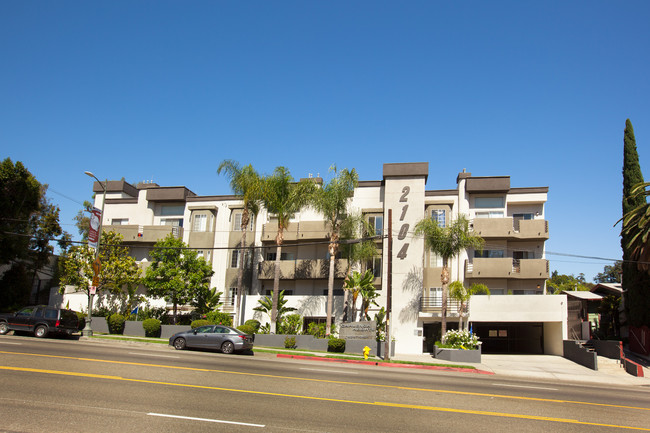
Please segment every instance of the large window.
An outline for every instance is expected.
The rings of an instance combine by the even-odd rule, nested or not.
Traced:
[[[242,212],[238,212],[234,214],[233,231],[241,231]],[[252,231],[254,227],[254,218],[251,214],[249,218],[250,220],[248,230]]]
[[[446,227],[446,211],[441,209],[433,209],[432,212],[431,216],[432,220],[436,221],[439,227]]]
[[[505,197],[475,197],[474,202],[474,208],[505,208]]]
[[[496,249],[485,249],[481,251],[475,251],[474,253],[474,257],[479,258],[504,258],[505,254],[504,250]]]
[[[127,225],[129,220],[127,219],[129,218],[114,218],[111,220],[111,224],[114,225]]]
[[[184,205],[162,205],[160,208],[160,215],[165,216],[179,215],[183,215],[185,207]]]
[[[207,215],[205,214],[194,215],[194,220],[193,231],[196,232],[203,232],[207,231]]]
[[[382,276],[382,257],[374,257],[368,264],[368,269],[371,269],[373,273],[374,278],[381,278]]]
[[[478,218],[504,218],[504,212],[502,211],[480,211],[475,213],[475,217]]]
[[[429,267],[434,268],[439,268],[443,267],[443,261],[442,257],[435,253],[431,252],[429,252]]]
[[[373,228],[375,236],[376,235],[382,235],[383,233],[383,215],[370,215],[368,218],[368,222],[371,227]]]
[[[295,253],[291,252],[282,252],[281,255],[280,260],[295,260]],[[268,261],[272,261],[276,260],[277,254],[276,252],[267,252],[266,255],[266,260]]]
[[[176,227],[182,227],[183,225],[183,219],[175,218],[164,218],[166,219],[161,219],[161,225],[171,226]]]

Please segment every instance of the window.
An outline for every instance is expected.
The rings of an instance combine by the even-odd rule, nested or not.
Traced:
[[[514,219],[525,220],[530,220],[534,219],[534,214],[532,213],[514,213],[513,216]]]
[[[514,260],[527,259],[534,259],[534,252],[532,251],[513,251],[513,258]]]
[[[234,306],[236,297],[236,290],[238,290],[234,287],[233,287],[229,289],[229,304],[230,306]]]
[[[280,260],[295,260],[295,253],[291,252],[282,252],[281,255]],[[269,261],[275,261],[277,256],[277,252],[267,252],[266,255],[266,260]]]
[[[433,209],[432,212],[431,216],[432,220],[436,221],[439,227],[446,227],[446,211],[441,209]]]
[[[477,258],[504,258],[504,250],[493,250],[485,249],[482,251],[475,251],[474,253],[474,257]]]
[[[231,255],[231,260],[230,267],[233,268],[238,268],[239,266],[239,261],[240,251],[235,249],[236,250],[232,250]]]
[[[475,213],[475,217],[478,218],[503,218],[504,216],[504,212],[502,211],[481,211]]]
[[[234,220],[233,231],[241,231],[242,229],[241,227],[242,213],[240,212],[234,214]],[[253,231],[254,227],[254,218],[252,215],[248,218],[250,219],[248,230]]]
[[[344,290],[342,289],[333,289],[333,296],[343,296],[344,294]],[[328,289],[324,289],[323,291],[323,295],[326,296],[328,295]],[[286,291],[285,294],[286,296]]]
[[[205,214],[199,214],[201,215],[196,215],[194,216],[194,220],[193,231],[198,232],[206,232],[207,230],[207,215]]]
[[[211,257],[211,251],[209,250],[206,251],[202,250],[198,250],[197,253],[197,257],[202,258],[208,262],[210,261]]]
[[[161,225],[168,226],[178,227],[182,227],[183,225],[183,219],[173,218],[167,218],[165,219],[161,219]]]
[[[284,296],[289,296],[293,295],[293,290],[284,290]],[[271,297],[273,294],[273,290],[266,290],[265,292],[265,296],[267,296]],[[279,292],[282,292],[283,290],[284,289],[280,288]]]
[[[127,219],[129,218],[114,218],[111,220],[111,224],[114,225],[127,225],[129,220]]]
[[[373,215],[368,217],[368,221],[369,225],[373,228],[375,236],[376,235],[382,235],[383,233],[383,216],[381,215]]]
[[[429,267],[434,268],[439,268],[443,267],[443,261],[442,257],[435,253],[431,252],[429,252]]]
[[[504,197],[476,197],[474,200],[474,208],[505,208],[505,201]]]
[[[382,257],[375,257],[368,263],[368,268],[372,270],[374,278],[381,278],[382,276]]]
[[[185,207],[184,205],[162,205],[160,208],[160,215],[164,216],[179,215],[183,215]]]

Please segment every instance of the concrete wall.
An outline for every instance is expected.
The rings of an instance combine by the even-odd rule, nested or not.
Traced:
[[[564,340],[563,344],[564,352],[564,357],[570,360],[593,370],[598,370],[596,353],[588,350],[581,346],[577,341],[571,340]]]

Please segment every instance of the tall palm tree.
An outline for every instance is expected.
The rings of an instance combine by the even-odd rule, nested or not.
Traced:
[[[230,160],[223,160],[217,170],[217,174],[225,173],[230,179],[230,186],[233,191],[243,202],[243,207],[241,219],[241,229],[242,233],[240,245],[240,251],[239,255],[240,265],[238,271],[236,294],[236,303],[235,314],[233,324],[237,326],[240,320],[241,299],[243,291],[243,273],[244,275],[246,241],[247,231],[250,224],[251,216],[258,215],[262,192],[262,179],[250,164],[246,166],[242,167],[236,161]]]
[[[336,176],[323,187],[315,190],[313,205],[315,209],[323,215],[331,231],[329,242],[329,259],[328,294],[326,328],[326,335],[329,335],[331,331],[333,302],[333,291],[335,270],[336,256],[339,250],[339,244],[341,233],[341,226],[347,215],[347,210],[349,202],[354,192],[354,188],[358,185],[358,175],[355,169],[350,170],[344,169],[339,172],[333,167]]]
[[[464,215],[460,215],[457,219],[453,221],[446,227],[440,227],[435,220],[428,218],[423,219],[418,222],[415,227],[415,235],[423,235],[426,247],[442,258],[443,263],[441,277],[442,291],[441,331],[443,336],[446,332],[446,323],[449,276],[449,261],[456,256],[462,251],[469,248],[482,249],[484,242],[480,236],[474,234],[469,227],[469,221]]]
[[[284,237],[284,230],[288,227],[291,217],[310,202],[314,187],[314,183],[308,180],[296,183],[286,167],[279,166],[275,169],[273,174],[264,178],[263,187],[262,201],[267,211],[277,219],[276,251],[273,296],[273,304],[271,314],[271,332],[275,334],[276,328],[279,290],[281,253]]]
[[[637,199],[642,203],[626,213],[621,220],[623,221],[622,235],[626,235],[627,243],[625,246],[632,252],[630,258],[637,261],[637,265],[640,270],[647,271],[650,269],[650,205],[647,201],[647,197],[650,196],[650,182],[635,184],[630,193],[631,197]]]

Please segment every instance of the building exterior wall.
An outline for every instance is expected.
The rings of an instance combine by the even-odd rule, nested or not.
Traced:
[[[566,309],[553,297],[525,295],[544,292],[548,271],[544,245],[549,236],[544,211],[548,188],[511,188],[509,176],[475,177],[464,171],[458,175],[456,189],[426,190],[428,163],[384,164],[383,180],[379,181],[361,181],[349,201],[349,213],[383,217],[383,235],[389,235],[388,223],[392,219],[392,254],[389,254],[387,238],[376,241],[381,253],[381,276],[374,280],[380,295],[376,300],[378,306],[387,306],[390,282],[391,300],[391,336],[396,341],[396,353],[423,353],[423,327],[440,322],[440,309],[434,301],[439,294],[441,266],[425,248],[423,238],[412,235],[417,221],[435,214],[447,224],[462,214],[472,221],[474,229],[486,239],[486,249],[502,250],[501,257],[483,257],[472,251],[464,251],[450,262],[450,280],[487,284],[494,296],[471,298],[470,320],[480,322],[499,320],[543,323],[549,340],[544,343],[549,352],[558,352],[557,339],[566,335]],[[238,250],[242,231],[236,225],[244,204],[234,196],[197,196],[185,187],[160,187],[154,184],[137,185],[110,181],[103,222],[105,230],[115,229],[125,234],[125,242],[131,246],[133,255],[146,267],[150,248],[171,231],[193,248],[201,251],[215,271],[210,284],[223,293],[224,311],[234,312],[231,288],[236,287],[238,268],[233,266],[233,251]],[[284,234],[281,289],[287,291],[288,305],[298,309],[299,315],[324,318],[327,305],[327,243],[329,229],[322,216],[312,208],[306,208],[296,214]],[[278,223],[262,208],[247,232],[246,244],[250,247],[251,259],[245,273],[242,322],[251,318],[269,321],[253,310],[261,296],[272,291],[275,244]],[[338,258],[334,302],[334,320],[341,323],[344,299],[341,291],[348,265],[346,260]],[[196,215],[206,215],[205,230],[196,231],[194,226]],[[95,183],[96,207],[101,207],[104,196],[102,188]],[[458,320],[457,307],[451,303],[448,316],[452,322]],[[181,221],[174,229],[163,224],[177,218]],[[392,263],[392,272],[389,279],[389,255]],[[371,307],[370,317],[380,308]],[[119,227],[113,221],[128,224]]]

